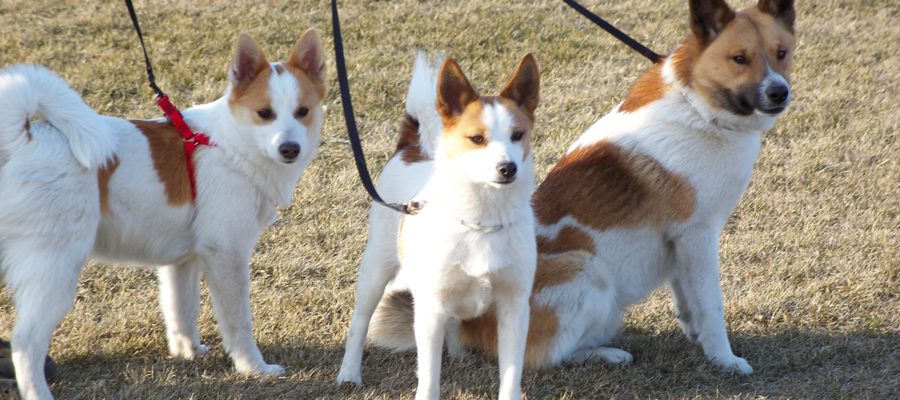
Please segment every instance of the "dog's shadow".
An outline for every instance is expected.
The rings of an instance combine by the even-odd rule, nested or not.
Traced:
[[[612,366],[599,362],[525,371],[522,388],[528,399],[653,398],[736,397],[830,398],[889,398],[900,392],[897,366],[900,359],[900,333],[857,332],[843,333],[791,330],[760,336],[730,335],[736,353],[746,358],[755,369],[751,376],[732,376],[721,373],[706,360],[698,346],[689,342],[677,331],[658,333],[627,328],[613,344],[634,354],[634,363],[627,366]],[[83,355],[59,360],[59,376],[51,387],[59,398],[205,398],[275,399],[280,398],[324,399],[412,398],[416,384],[414,352],[396,353],[368,347],[363,364],[364,387],[339,386],[334,383],[344,350],[338,346],[325,348],[307,347],[300,343],[262,344],[261,349],[268,361],[281,364],[288,369],[288,376],[276,378],[245,377],[234,372],[231,361],[220,348],[213,348],[209,354],[192,361],[171,359],[165,356],[164,342],[160,350],[137,351],[126,354]],[[473,354],[462,359],[445,358],[442,369],[442,398],[495,398],[499,380],[496,360],[480,354]],[[11,389],[0,385],[0,394]]]

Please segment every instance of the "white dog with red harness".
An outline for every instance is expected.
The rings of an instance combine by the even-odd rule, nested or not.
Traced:
[[[317,31],[309,30],[299,39],[287,61],[270,63],[249,35],[240,35],[234,60],[227,70],[231,82],[220,100],[186,109],[183,114],[190,128],[207,136],[213,145],[202,145],[186,160],[183,139],[166,120],[127,120],[96,115],[61,79],[41,67],[17,66],[0,70],[0,189],[0,266],[7,288],[12,292],[17,318],[12,335],[12,353],[20,394],[27,399],[48,399],[52,396],[44,380],[44,362],[52,332],[72,306],[79,274],[87,257],[116,263],[158,267],[161,304],[171,355],[190,359],[205,352],[197,330],[201,275],[209,287],[224,346],[239,372],[264,375],[283,375],[283,367],[265,362],[253,338],[249,293],[249,259],[260,233],[277,217],[277,207],[290,204],[295,185],[317,152],[323,117],[321,102],[325,92],[323,48]],[[33,115],[43,116],[43,121],[29,123]]]

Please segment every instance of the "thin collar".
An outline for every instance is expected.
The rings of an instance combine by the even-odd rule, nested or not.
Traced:
[[[703,120],[708,124],[716,128],[721,129],[727,130],[736,131],[736,129],[721,124],[717,117],[708,117],[691,99],[687,92],[679,85],[677,89],[685,101],[696,114]]]
[[[458,219],[459,223],[463,226],[471,230],[487,233],[496,232],[501,230],[505,227],[512,224],[506,224],[484,225],[476,222],[472,222],[462,219]],[[403,204],[408,214],[412,216],[417,214],[424,208],[428,201],[418,201],[412,200]]]
[[[477,231],[487,233],[496,232],[501,230],[510,224],[485,225],[480,224],[476,222],[469,222],[465,220],[460,219],[459,222],[465,227]]]

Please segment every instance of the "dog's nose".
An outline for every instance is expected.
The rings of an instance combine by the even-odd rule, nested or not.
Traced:
[[[497,164],[497,169],[500,175],[508,179],[514,177],[517,171],[517,165],[513,162],[505,162]]]
[[[768,99],[773,103],[777,105],[783,104],[787,100],[789,93],[789,88],[782,84],[775,84],[777,85],[772,85],[767,88],[766,89],[765,93]]]
[[[295,142],[286,142],[279,145],[278,149],[282,157],[287,160],[294,160],[299,155],[301,148],[299,144]]]

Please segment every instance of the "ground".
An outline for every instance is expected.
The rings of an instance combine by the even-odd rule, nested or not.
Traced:
[[[664,291],[631,309],[615,344],[636,356],[632,366],[583,365],[525,372],[522,386],[529,399],[662,398],[896,398],[900,393],[900,149],[896,132],[900,121],[900,31],[896,1],[827,0],[798,2],[793,104],[765,140],[752,183],[721,237],[722,278],[728,328],[734,350],[754,366],[753,376],[723,376],[680,334]],[[196,2],[161,0],[136,2],[161,87],[181,106],[209,102],[223,93],[226,67],[239,31],[251,32],[273,59],[287,57],[291,45],[307,27],[316,26],[324,36],[330,87],[321,152],[297,188],[293,203],[261,238],[252,261],[252,296],[256,337],[267,360],[288,367],[287,377],[264,380],[237,375],[222,349],[206,292],[200,322],[202,340],[213,348],[207,356],[192,362],[168,358],[153,271],[87,265],[81,279],[75,306],[55,334],[50,353],[58,360],[60,377],[51,387],[59,398],[226,399],[315,398],[410,399],[415,389],[414,355],[369,349],[363,366],[364,388],[352,390],[334,385],[354,297],[357,265],[366,237],[367,197],[358,181],[348,144],[333,67],[329,3],[324,1],[266,2],[239,0]],[[457,59],[476,87],[486,94],[498,90],[524,52],[534,52],[542,70],[542,103],[536,114],[535,158],[541,178],[582,131],[620,100],[631,83],[650,63],[557,1],[438,1],[341,1],[345,48],[357,116],[371,169],[377,172],[391,152],[415,49],[441,51]],[[4,0],[0,5],[0,65],[22,62],[43,64],[60,73],[99,112],[126,117],[159,116],[147,86],[139,47],[123,3],[67,0]],[[584,3],[659,53],[670,51],[688,30],[686,0],[590,1]],[[494,399],[498,388],[497,361],[477,355],[460,361],[444,361],[443,398]],[[14,313],[8,294],[0,291],[0,337],[9,337]],[[0,398],[11,390],[0,385]]]

